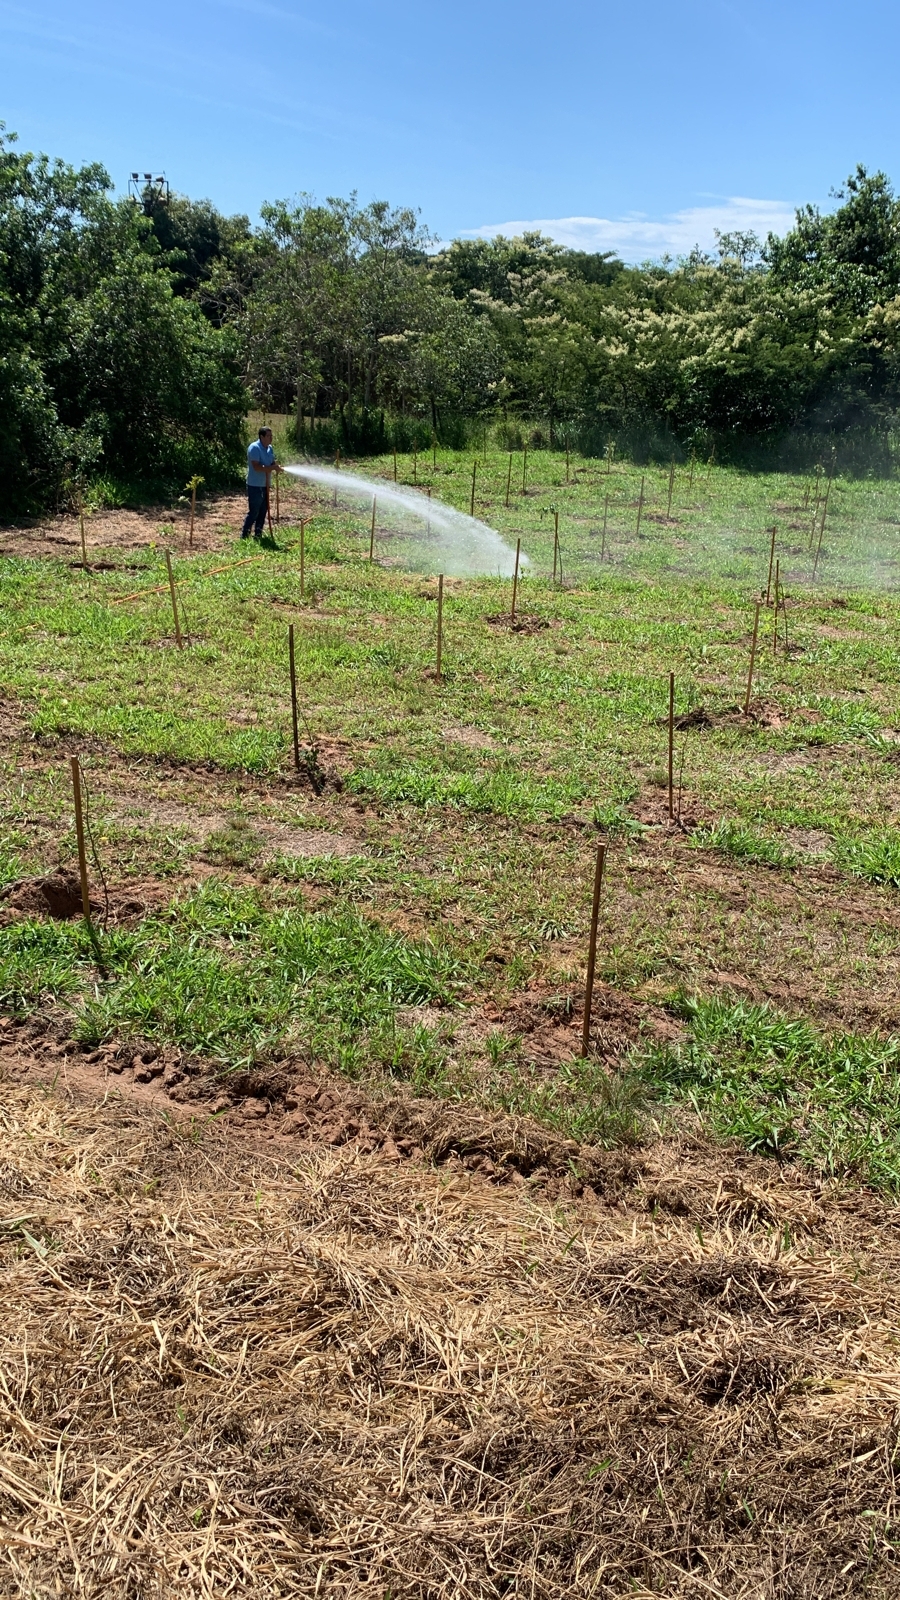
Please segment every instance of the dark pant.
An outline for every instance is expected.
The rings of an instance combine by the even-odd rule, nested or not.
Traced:
[[[241,537],[249,537],[252,524],[257,537],[261,535],[264,529],[267,511],[267,492],[265,487],[259,487],[248,485],[247,490],[249,509],[243,525]]]

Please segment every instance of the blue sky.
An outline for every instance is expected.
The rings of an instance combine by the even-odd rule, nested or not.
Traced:
[[[900,8],[877,1],[757,0],[751,7],[726,0],[642,0],[639,5],[459,0],[453,7],[394,0],[345,0],[331,7],[306,0],[159,0],[139,6],[103,0],[0,0],[1,117],[26,146],[77,162],[99,158],[122,189],[131,169],[165,172],[174,188],[255,218],[261,201],[307,192],[413,204],[441,238],[532,225],[583,248],[615,248],[632,261],[711,243],[714,225],[783,229],[800,201],[829,205],[828,192],[860,161],[900,179],[897,78]]]

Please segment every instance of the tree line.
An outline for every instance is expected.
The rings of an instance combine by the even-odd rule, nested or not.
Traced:
[[[721,234],[715,252],[629,267],[610,254],[568,250],[539,235],[436,243],[411,208],[308,197],[262,205],[259,225],[178,194],[164,199],[151,185],[136,199],[114,198],[106,171],[24,153],[0,124],[0,448],[9,514],[23,514],[84,493],[178,485],[197,472],[210,483],[230,481],[239,465],[250,406],[289,414],[299,445],[313,453],[460,444],[486,427],[508,448],[564,443],[597,455],[613,446],[630,454],[775,462],[838,453],[847,465],[889,465],[900,400],[900,205],[886,176],[859,167],[836,194],[830,213],[806,205],[785,237]]]

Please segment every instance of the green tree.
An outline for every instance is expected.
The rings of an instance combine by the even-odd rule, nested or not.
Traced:
[[[240,447],[246,396],[239,375],[233,334],[210,327],[196,303],[175,296],[171,274],[148,221],[133,205],[109,198],[109,177],[98,164],[78,169],[15,149],[15,137],[0,130],[0,424],[10,512],[19,513],[50,503],[70,484],[102,471],[128,478],[174,476],[197,469],[211,477],[233,469]]]

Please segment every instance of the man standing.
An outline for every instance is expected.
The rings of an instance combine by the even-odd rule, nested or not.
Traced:
[[[271,472],[283,470],[276,462],[272,445],[272,429],[264,426],[259,429],[258,439],[248,447],[247,456],[248,460],[247,473],[248,513],[244,521],[241,537],[246,538],[250,536],[252,526],[256,538],[262,535],[269,506]]]

